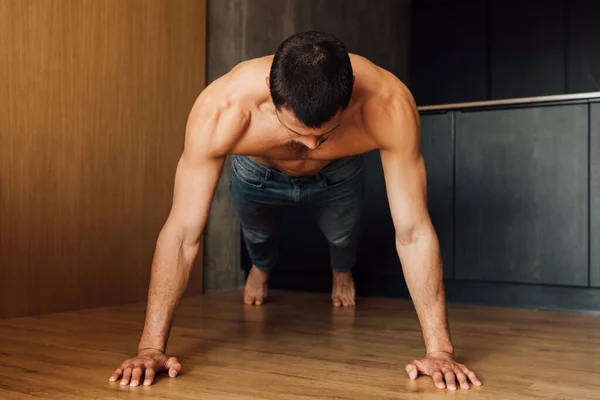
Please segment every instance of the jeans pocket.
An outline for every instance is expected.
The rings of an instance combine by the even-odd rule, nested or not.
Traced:
[[[263,176],[259,170],[250,167],[246,167],[239,162],[235,160],[232,163],[232,171],[237,179],[241,182],[249,186],[257,188],[262,188],[264,185],[264,181]]]
[[[334,188],[345,184],[350,182],[359,177],[364,173],[364,165],[361,159],[343,166],[339,169],[329,172],[323,175],[323,185],[327,188]]]

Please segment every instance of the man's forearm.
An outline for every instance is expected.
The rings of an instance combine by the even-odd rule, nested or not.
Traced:
[[[145,324],[138,348],[138,350],[146,348],[154,348],[165,351],[174,314],[187,285],[191,269],[199,248],[199,243],[186,244],[179,236],[163,230],[158,238],[152,266],[152,271],[149,289]]]
[[[451,340],[447,320],[447,314],[445,294],[443,283],[443,271],[439,248],[439,241],[435,232],[432,228],[427,230],[425,234],[416,235],[409,241],[404,243],[400,240],[396,241],[397,250],[401,261],[406,282],[421,325],[427,353],[443,351],[453,353],[454,349]]]

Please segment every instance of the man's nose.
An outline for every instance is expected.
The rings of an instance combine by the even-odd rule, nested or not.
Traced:
[[[310,149],[315,149],[320,145],[320,141],[319,138],[312,136],[308,137],[306,137],[302,138],[302,142],[304,145]]]

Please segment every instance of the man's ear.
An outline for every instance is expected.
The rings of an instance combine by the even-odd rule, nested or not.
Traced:
[[[268,75],[266,78],[266,83],[268,88],[270,89],[270,78]]]

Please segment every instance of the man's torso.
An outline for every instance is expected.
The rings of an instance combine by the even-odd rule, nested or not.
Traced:
[[[317,149],[309,149],[297,143],[278,119],[269,92],[266,82],[272,58],[267,57],[251,60],[241,64],[224,77],[223,91],[217,92],[220,98],[214,100],[222,103],[224,107],[235,107],[244,117],[245,122],[228,150],[228,154],[245,155],[264,165],[293,176],[312,175],[327,166],[331,161],[352,155],[361,154],[377,149],[378,145],[365,123],[365,114],[375,107],[384,107],[391,97],[401,95],[407,91],[402,83],[390,73],[376,66],[360,56],[351,55],[356,82],[353,91],[352,100],[347,110],[343,112],[339,127]]]

